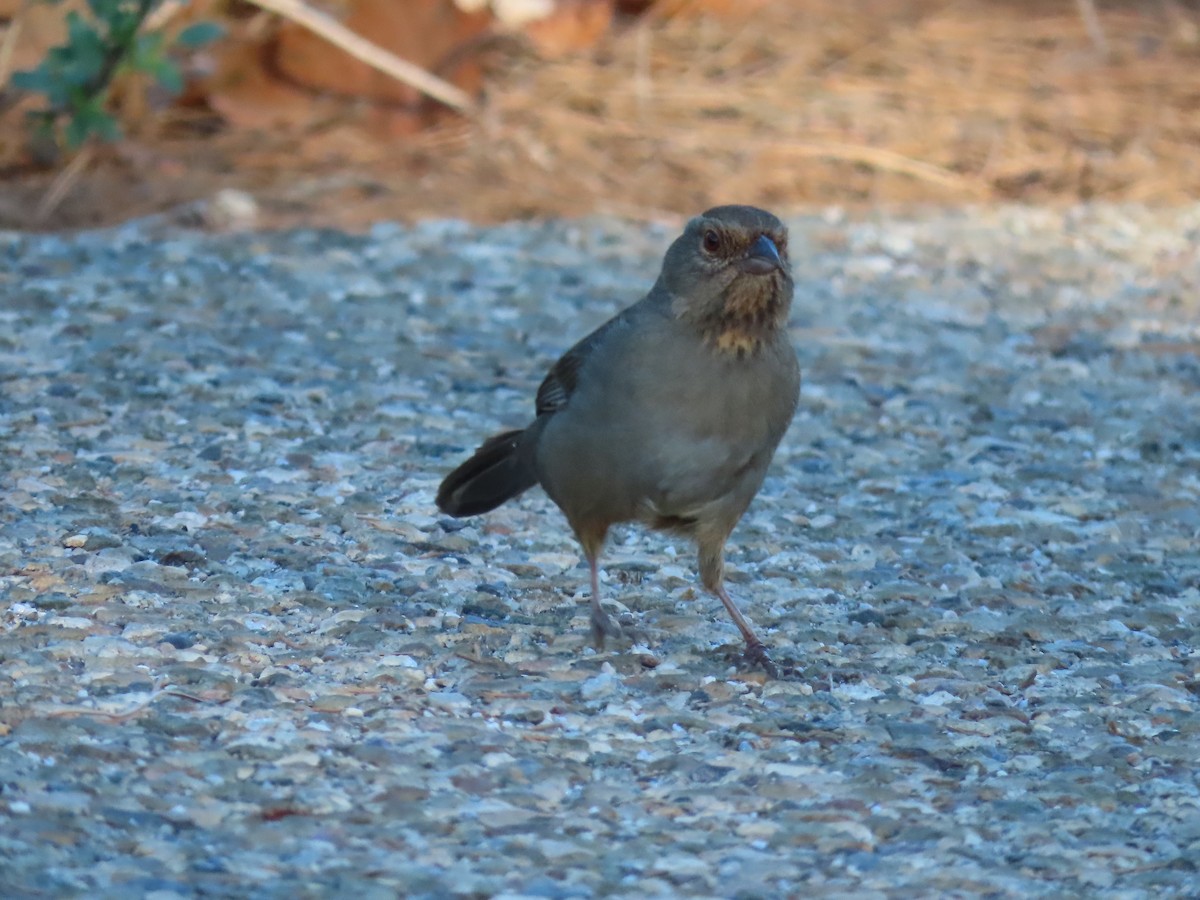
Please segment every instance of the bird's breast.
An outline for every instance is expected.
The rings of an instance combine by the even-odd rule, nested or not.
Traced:
[[[683,516],[730,493],[754,492],[794,411],[797,391],[796,356],[785,340],[766,343],[744,358],[720,352],[675,327],[645,327],[600,349],[579,373],[579,384],[566,407],[550,416],[538,447],[538,474],[548,493],[569,515],[584,509],[614,521],[645,517],[644,509],[662,516]]]

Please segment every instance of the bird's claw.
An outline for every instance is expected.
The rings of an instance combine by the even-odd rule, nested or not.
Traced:
[[[593,641],[597,650],[603,650],[607,639],[611,638],[615,640],[623,638],[625,633],[621,626],[603,609],[593,611],[591,617],[591,625]]]
[[[592,613],[591,624],[593,641],[597,650],[604,650],[607,639],[612,639],[625,645],[647,641],[647,634],[639,624],[635,616],[628,612],[624,612],[615,619],[602,609],[599,614]]]
[[[781,672],[779,668],[771,658],[766,648],[760,641],[747,641],[744,656],[749,663],[763,670],[770,679],[777,680],[781,678]]]

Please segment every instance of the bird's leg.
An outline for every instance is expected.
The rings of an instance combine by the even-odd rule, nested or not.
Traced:
[[[723,604],[743,636],[746,646],[745,654],[748,660],[762,668],[769,677],[778,679],[780,675],[778,668],[771,658],[764,644],[731,599],[722,582],[718,582],[713,590]]]
[[[604,540],[605,532],[598,534],[579,534],[580,540],[583,546],[590,570],[591,605],[590,618],[594,645],[598,650],[602,650],[608,637],[619,638],[622,634],[621,629],[602,606],[599,582],[599,556]]]
[[[602,650],[608,637],[619,638],[622,634],[621,628],[611,617],[602,605],[599,584],[599,570],[598,559],[594,556],[589,555],[588,559],[590,571],[591,595],[591,612],[590,617],[594,644],[598,650]]]
[[[725,588],[723,581],[724,562],[723,555],[723,537],[720,542],[708,541],[701,538],[699,548],[700,574],[705,587],[718,597],[743,636],[746,647],[745,654],[747,659],[764,670],[770,678],[780,678],[779,669],[770,657],[765,645],[735,604]]]

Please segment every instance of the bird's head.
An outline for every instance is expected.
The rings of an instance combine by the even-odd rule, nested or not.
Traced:
[[[668,248],[659,282],[670,296],[674,315],[695,324],[718,349],[734,350],[740,355],[755,350],[771,332],[785,325],[794,289],[788,258],[787,229],[774,215],[752,206],[718,206],[692,219],[681,236]]]

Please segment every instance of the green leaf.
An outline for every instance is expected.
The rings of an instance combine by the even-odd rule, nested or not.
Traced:
[[[23,91],[49,94],[53,87],[53,77],[44,62],[36,68],[31,70],[14,71],[11,76],[11,84],[16,88]]]
[[[134,70],[150,73],[154,73],[163,61],[163,48],[164,40],[162,35],[157,33],[138,35],[133,48],[127,59],[127,65]]]
[[[90,23],[86,20],[75,10],[70,10],[67,15],[68,35],[67,48],[73,48],[88,43],[99,43],[99,35]]]
[[[175,45],[184,49],[195,49],[218,40],[224,36],[226,30],[218,24],[211,22],[197,22],[184,29],[176,38]]]
[[[146,16],[161,0],[88,0],[78,8],[65,11],[67,36],[63,45],[49,49],[36,68],[12,74],[12,85],[19,90],[46,96],[47,106],[29,119],[30,127],[57,139],[60,133],[64,144],[77,148],[90,139],[115,140],[121,136],[118,121],[107,111],[109,80],[116,70],[134,70],[147,73],[164,89],[178,93],[184,85],[178,66],[167,55],[167,43],[162,33],[140,34]],[[183,31],[178,46],[189,48],[200,46],[224,34],[218,26],[201,22]],[[62,0],[40,0],[51,5]]]
[[[46,56],[51,64],[60,68],[61,77],[70,84],[76,85],[86,84],[97,76],[103,69],[106,53],[105,43],[99,34],[73,11],[68,14],[69,34],[68,44],[54,49]]]
[[[67,145],[73,149],[82,145],[87,138],[89,134],[88,126],[85,120],[78,118],[74,118],[68,123],[65,130],[65,138]]]
[[[133,43],[137,36],[138,30],[143,22],[134,12],[119,10],[106,20],[107,30],[107,39],[110,44],[127,48]]]
[[[117,140],[121,135],[115,119],[103,109],[99,100],[94,99],[79,107],[65,129],[65,136],[68,146],[74,149],[80,147],[89,137],[94,136],[107,141]]]
[[[96,120],[94,128],[98,136],[103,140],[109,142],[113,142],[117,141],[123,136],[119,125],[117,121],[112,115],[106,113],[101,117]]]
[[[172,94],[178,94],[182,92],[184,85],[181,73],[177,65],[171,60],[164,58],[159,63],[150,73],[154,76],[159,86]]]
[[[100,20],[107,20],[111,18],[120,11],[121,0],[88,0],[88,6],[94,17]]]
[[[66,104],[68,89],[62,74],[61,67],[53,64],[53,58],[49,56],[34,69],[14,72],[11,77],[11,84],[18,89],[32,93],[39,93],[45,95],[51,107],[60,107]]]

